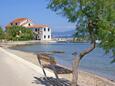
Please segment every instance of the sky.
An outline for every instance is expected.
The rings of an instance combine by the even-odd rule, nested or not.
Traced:
[[[52,27],[52,31],[56,32],[60,32],[67,31],[75,29],[75,24],[69,23],[66,18],[60,15],[58,15],[54,12],[49,9],[46,8],[48,4],[48,0],[1,0],[0,3],[0,26],[5,27],[5,25],[6,25],[13,20],[17,18],[26,18],[30,19],[36,24],[45,24],[49,26],[51,29]]]

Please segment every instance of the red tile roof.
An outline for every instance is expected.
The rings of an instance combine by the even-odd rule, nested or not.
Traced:
[[[45,25],[34,24],[34,25],[26,27],[27,28],[44,28],[49,26]]]
[[[12,23],[16,23],[21,22],[27,20],[32,21],[27,18],[18,18],[14,20],[13,19]]]
[[[18,18],[16,19],[15,19],[7,25],[6,24],[6,28],[11,27],[11,23],[13,23],[13,24],[22,22],[26,20],[31,22],[33,21],[27,18]]]
[[[28,21],[32,22],[33,21],[27,18],[18,18],[12,21],[12,22],[7,25],[6,24],[6,28],[11,27],[11,23],[16,24],[14,23],[19,23],[25,21],[26,19],[28,23]],[[49,26],[46,25],[34,24],[30,26],[25,27],[28,28],[44,28]],[[22,26],[26,24],[26,23],[26,22],[21,25]]]

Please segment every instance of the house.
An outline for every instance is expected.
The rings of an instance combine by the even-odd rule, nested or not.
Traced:
[[[51,40],[51,29],[46,25],[41,25],[35,24],[37,25],[28,26],[27,28],[33,29],[32,30],[35,34],[35,39],[40,40]]]
[[[50,29],[47,25],[35,24],[32,22],[33,21],[27,18],[18,18],[14,20],[7,25],[6,28],[13,26],[13,25],[22,26],[28,29],[31,29],[34,33],[34,39],[39,40],[47,40],[45,41],[50,40],[51,40],[51,27]]]

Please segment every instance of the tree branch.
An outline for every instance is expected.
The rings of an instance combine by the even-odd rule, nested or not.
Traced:
[[[95,40],[91,45],[92,46],[86,49],[82,52],[81,52],[79,56],[80,56],[80,60],[87,54],[91,52],[91,51],[95,49],[96,45],[96,44]]]

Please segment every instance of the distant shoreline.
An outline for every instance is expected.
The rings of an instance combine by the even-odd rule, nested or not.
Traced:
[[[43,41],[35,40],[31,40],[29,41],[12,41],[0,42],[0,46],[3,47],[9,48],[12,47],[21,46],[28,45],[39,44],[44,44],[53,43],[57,42],[52,40],[50,41]]]
[[[4,47],[8,48],[12,47],[10,48],[19,46],[30,45],[39,44],[43,44],[56,43],[89,43],[87,42],[76,42],[62,41],[55,41],[57,40],[46,41],[34,40],[31,40],[27,41],[10,41],[0,42],[0,47]]]

